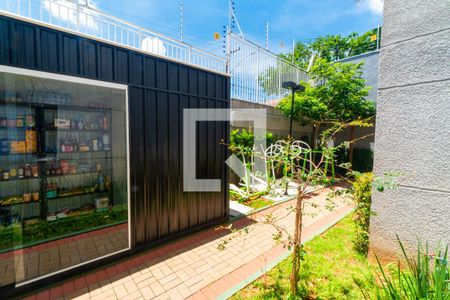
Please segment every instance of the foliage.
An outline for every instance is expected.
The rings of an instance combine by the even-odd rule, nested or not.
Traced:
[[[254,143],[254,132],[249,128],[248,130],[244,129],[236,129],[231,131],[230,136],[230,143],[229,147],[232,152],[239,152],[243,151],[247,156],[252,150]],[[268,131],[266,134],[266,145],[272,144],[274,140],[274,135]]]
[[[355,231],[354,246],[359,253],[363,255],[367,255],[368,251],[369,243],[369,232],[370,218],[373,214],[371,209],[371,205],[372,183],[374,178],[373,173],[365,173],[361,174],[356,174],[355,178],[352,184],[352,193],[356,206],[355,211],[353,218],[356,227]]]
[[[375,116],[375,107],[374,102],[364,99],[368,95],[369,87],[365,87],[365,81],[362,77],[362,63],[357,64],[349,63],[329,63],[322,59],[318,59],[310,73],[311,81],[307,83],[303,83],[305,86],[305,92],[295,94],[294,105],[293,118],[302,124],[311,124],[329,121],[330,120],[338,120],[344,122],[354,120],[358,118],[367,118]],[[291,108],[291,97],[286,97],[278,104],[278,108],[282,111],[285,116],[289,116]]]
[[[421,299],[450,300],[450,267],[448,263],[448,244],[444,251],[439,247],[435,254],[430,254],[427,243],[424,248],[419,241],[415,258],[410,257],[401,241],[397,237],[407,268],[406,270],[402,269],[399,261],[395,272],[389,272],[384,269],[377,256],[378,265],[381,275],[378,277],[380,284],[376,286],[375,297],[370,297],[370,293],[363,286],[362,290],[366,299],[389,300],[398,300],[402,299],[411,300]]]
[[[34,224],[22,227],[12,227],[0,230],[0,251],[17,246],[21,246],[25,247],[30,244],[57,238],[69,234],[81,231],[89,230],[93,228],[110,224],[117,222],[128,220],[128,213],[126,209],[120,208],[114,208],[101,213],[96,211],[71,217],[61,218],[53,221],[41,220]]]
[[[311,124],[315,130],[315,136],[314,141],[316,141],[320,125],[329,125],[330,122],[348,122],[353,120],[370,118],[375,115],[375,102],[365,99],[368,94],[369,87],[365,87],[365,81],[362,77],[362,64],[344,63],[329,63],[323,59],[318,59],[310,72],[311,81],[302,83],[305,85],[305,91],[301,93],[297,93],[294,98],[293,119],[302,125]],[[286,97],[280,101],[277,106],[285,116],[289,116],[291,112],[291,97]]]
[[[333,61],[365,53],[371,51],[376,50],[377,46],[377,41],[370,38],[378,33],[376,28],[360,35],[354,32],[347,36],[335,35],[328,35],[320,37],[311,42],[296,42],[294,49],[294,53],[290,52],[282,54],[279,56],[290,62],[292,62],[302,68],[307,69],[312,53],[316,53],[319,57],[327,60],[328,61]]]
[[[370,293],[373,289],[374,278],[366,258],[355,250],[352,246],[352,242],[355,237],[355,228],[351,216],[348,216],[327,231],[323,234],[306,243],[304,249],[306,253],[303,267],[300,274],[300,289],[299,296],[305,299],[362,299],[358,284]],[[232,299],[286,299],[289,292],[289,279],[287,275],[292,267],[291,259],[285,259],[281,263],[232,297]]]
[[[311,187],[317,186],[328,182],[326,175],[328,162],[333,160],[337,151],[346,145],[345,143],[336,146],[330,143],[334,139],[337,134],[350,127],[355,126],[367,127],[372,125],[363,120],[358,119],[349,122],[335,121],[329,123],[327,128],[321,132],[320,145],[322,149],[318,158],[311,158],[311,149],[306,149],[299,154],[302,154],[291,161],[290,170],[295,177],[297,186],[297,194],[295,204],[291,207],[287,209],[287,213],[283,215],[277,215],[274,211],[265,215],[265,219],[263,223],[273,226],[276,231],[273,237],[276,242],[282,243],[284,247],[293,250],[290,258],[292,265],[290,276],[290,297],[296,297],[300,295],[298,287],[301,271],[301,263],[304,252],[301,245],[303,228],[303,216],[305,213],[305,206],[310,205],[317,208],[319,204],[312,201],[306,201],[309,197],[312,191]],[[294,234],[290,232],[279,223],[280,220],[290,215],[291,213],[295,214]],[[345,194],[346,189],[340,189],[338,191],[332,187],[332,191],[328,200],[324,207],[330,209],[334,209],[333,197]],[[287,149],[291,149],[292,145],[297,141],[285,141]],[[289,158],[291,154],[290,151],[282,151],[283,155]],[[308,166],[305,170],[304,166],[305,161]],[[346,166],[341,165],[342,169]]]

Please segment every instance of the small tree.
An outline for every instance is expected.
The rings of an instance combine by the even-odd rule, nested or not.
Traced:
[[[294,100],[293,118],[302,125],[311,124],[314,130],[313,137],[313,148],[317,149],[317,140],[321,125],[329,125],[336,121],[346,123],[354,120],[371,118],[375,115],[375,103],[366,99],[370,88],[365,85],[365,80],[362,76],[362,63],[357,64],[349,63],[330,63],[323,59],[318,59],[312,68],[310,74],[311,81],[304,83],[305,91],[301,93],[297,93]],[[277,106],[285,116],[289,116],[291,109],[291,101],[290,97],[285,97]],[[349,140],[353,140],[353,127],[351,127]],[[350,153],[352,153],[353,148],[351,142],[350,147]]]
[[[290,293],[294,298],[298,293],[298,286],[302,254],[302,248],[301,244],[303,229],[303,217],[305,213],[305,205],[309,204],[316,207],[318,203],[310,203],[306,202],[312,192],[311,187],[317,186],[327,182],[326,177],[327,162],[334,158],[336,151],[345,145],[345,143],[335,146],[330,141],[334,140],[337,134],[346,128],[353,126],[371,126],[371,124],[361,120],[357,120],[345,123],[341,122],[333,122],[328,129],[324,130],[321,134],[320,145],[322,149],[319,159],[311,159],[309,149],[304,149],[302,157],[298,157],[292,165],[292,172],[298,185],[296,201],[294,206],[289,208],[287,212],[280,217],[274,214],[275,212],[266,215],[263,223],[273,226],[277,232],[274,236],[275,241],[282,243],[287,247],[292,250],[291,261],[292,259],[292,268],[290,276]],[[293,234],[278,224],[281,220],[292,214],[296,214]],[[231,238],[227,238],[218,245],[218,249],[224,249],[226,244],[235,236],[240,235],[230,227],[226,227],[234,233]],[[343,190],[338,192],[334,191],[330,196],[327,208],[331,209],[334,207],[333,200],[333,196],[344,194]],[[310,167],[305,169],[304,164],[305,160]],[[349,168],[349,164],[341,165],[344,168]],[[286,142],[291,145],[294,141],[290,140]],[[289,156],[289,151],[285,151],[284,155]],[[249,232],[245,227],[244,231]]]

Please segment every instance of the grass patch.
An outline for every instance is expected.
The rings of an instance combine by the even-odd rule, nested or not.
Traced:
[[[259,209],[274,204],[274,201],[266,199],[261,198],[257,198],[257,199],[246,202],[245,205],[249,206],[254,209]]]
[[[355,227],[350,215],[349,215],[329,230],[305,244],[306,256],[302,262],[300,287],[301,293],[300,297],[304,299],[362,299],[363,297],[359,287],[355,284],[355,280],[369,291],[373,291],[375,279],[366,258],[353,249],[352,241],[355,237]],[[291,268],[290,260],[286,259],[266,274],[233,296],[232,299],[285,299],[289,292],[289,276]]]

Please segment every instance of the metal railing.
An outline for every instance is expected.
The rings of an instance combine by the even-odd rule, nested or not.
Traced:
[[[229,67],[228,71],[231,76],[231,97],[235,99],[264,104],[273,106],[280,100],[286,96],[289,91],[282,88],[282,82],[287,81],[293,81],[297,83],[308,80],[308,75],[305,71],[281,58],[277,55],[257,45],[252,43],[233,33],[229,33],[227,37],[227,50],[229,61]]]
[[[0,0],[0,13],[8,15],[17,16],[37,22],[72,31],[112,43],[169,58],[174,60],[199,66],[211,70],[221,72],[226,72],[226,59],[181,42],[140,27],[100,11],[94,8],[85,6],[69,0]]]

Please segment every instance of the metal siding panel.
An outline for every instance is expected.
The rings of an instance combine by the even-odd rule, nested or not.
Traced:
[[[10,23],[4,19],[0,19],[0,63],[3,64],[10,64],[11,62],[10,49],[11,51],[11,38]]]
[[[81,55],[82,73],[85,77],[92,78],[96,78],[97,76],[97,62],[96,43],[90,42],[82,39],[81,44]]]
[[[224,86],[223,79],[225,79],[221,76],[215,76],[215,85],[214,89],[216,94],[215,97],[222,100],[225,98],[223,87]]]
[[[100,72],[99,76],[102,80],[109,81],[113,81],[114,77],[114,50],[113,48],[108,46],[100,45],[100,49],[99,66]]]
[[[179,74],[178,65],[173,63],[169,63],[168,68],[168,89],[171,91],[179,91]]]
[[[145,116],[144,120],[145,132],[145,140],[146,158],[145,163],[140,165],[146,170],[146,180],[145,184],[146,190],[146,209],[145,213],[146,239],[147,242],[153,241],[159,239],[159,226],[160,204],[160,200],[158,186],[158,181],[159,179],[157,170],[159,169],[158,150],[158,141],[157,137],[158,127],[158,111],[157,107],[158,105],[157,92],[152,90],[147,90],[145,94]]]
[[[208,128],[209,122],[201,121],[198,124],[198,130],[196,143],[197,145],[196,149],[197,151],[197,178],[202,179],[208,179],[208,151],[210,147],[209,143]],[[203,192],[198,193],[199,197],[199,224],[206,224],[209,212],[209,193]],[[200,98],[199,103],[199,108],[208,108],[208,102],[205,98]]]
[[[129,77],[129,51],[121,50],[117,50],[116,53],[117,57],[116,58],[117,71],[116,76],[116,80],[121,83],[128,83]]]
[[[36,49],[35,47],[36,43],[35,38],[35,34],[36,28],[32,26],[17,23],[13,32],[12,38],[13,42],[13,47],[11,50],[15,62],[21,67],[36,68]]]
[[[156,87],[156,58],[146,57],[144,59],[144,85],[149,88]]]
[[[41,68],[46,71],[54,72],[58,72],[58,61],[59,57],[58,52],[58,48],[59,44],[58,35],[56,32],[45,30],[40,30],[40,58],[41,56],[40,64]]]
[[[63,50],[62,65],[63,65],[62,69],[63,73],[70,75],[78,75],[80,63],[79,65],[79,54],[78,41],[77,39],[67,35],[62,35],[63,43]]]
[[[158,96],[157,114],[158,120],[157,124],[158,150],[158,159],[159,167],[157,171],[159,180],[158,181],[159,199],[161,208],[159,221],[159,225],[160,238],[169,235],[169,221],[168,214],[170,209],[168,204],[169,194],[169,180],[170,182],[169,173],[169,140],[168,138],[169,134],[168,113],[169,115],[168,102],[168,93],[159,91]]]
[[[199,71],[198,83],[199,89],[199,96],[204,97],[208,96],[207,95],[207,73],[203,71]]]
[[[207,97],[212,98],[216,97],[215,96],[215,75],[211,73],[208,73],[207,76]]]
[[[189,93],[189,82],[190,84],[189,75],[189,70],[187,67],[181,66],[179,68],[179,84],[180,92],[185,93]]]
[[[139,54],[131,54],[131,62],[130,83],[132,84],[139,85],[143,85],[143,56]]]
[[[168,107],[169,111],[168,120],[168,143],[169,147],[168,156],[168,163],[169,181],[168,186],[169,228],[170,233],[175,233],[180,231],[179,224],[179,207],[180,197],[179,193],[180,179],[181,175],[179,171],[179,162],[181,154],[179,150],[180,146],[179,141],[180,128],[179,123],[179,95],[172,93],[169,96]]]
[[[168,88],[168,63],[164,61],[160,60],[157,60],[157,78],[156,76],[157,84],[157,88],[167,90]]]
[[[189,76],[190,74],[189,83],[189,90],[191,95],[198,95],[199,93],[199,82],[198,78],[199,74],[198,75],[199,71],[194,69],[189,69]]]
[[[200,221],[199,220],[199,209],[201,202],[201,193],[197,193],[189,192],[190,200],[189,204],[190,210],[189,208],[190,218],[190,228],[194,228],[199,225]],[[200,108],[200,101],[198,97],[191,97],[190,100],[190,104],[189,108]],[[200,173],[199,170],[199,165],[198,158],[197,156],[196,173],[198,178]],[[196,129],[197,143],[197,150],[199,145],[198,143],[199,129],[198,131],[199,126],[198,124]]]
[[[190,210],[192,198],[193,193],[183,192],[183,179],[181,174],[183,174],[183,152],[182,154],[183,148],[183,110],[190,107],[189,98],[190,97],[183,95],[180,96],[179,111],[179,125],[178,123],[179,133],[178,141],[179,147],[179,158],[178,162],[179,164],[178,168],[179,172],[179,184],[178,188],[179,192],[179,212],[180,231],[186,230],[190,228],[190,217],[191,219]],[[188,213],[182,213],[186,211]]]
[[[129,118],[130,122],[129,126],[130,134],[130,147],[131,185],[131,189],[132,193],[131,198],[131,207],[129,208],[131,211],[132,241],[132,245],[144,244],[147,242],[145,234],[146,225],[145,210],[146,195],[145,194],[145,175],[144,168],[142,168],[142,163],[145,162],[145,153],[146,155],[144,139],[145,133],[144,128],[142,125],[144,121],[144,93],[143,89],[132,87],[129,92]]]

